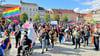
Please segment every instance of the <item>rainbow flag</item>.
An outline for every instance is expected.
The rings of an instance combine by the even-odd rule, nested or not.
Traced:
[[[10,8],[6,10],[3,11],[3,16],[6,18],[8,18],[20,15],[20,11],[19,6],[15,6],[17,7]]]

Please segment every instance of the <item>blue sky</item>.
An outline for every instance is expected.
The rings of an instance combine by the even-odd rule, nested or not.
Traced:
[[[77,12],[78,10],[80,13],[81,9],[82,11],[85,10],[90,10],[92,6],[92,4],[91,3],[95,0],[22,0],[22,1],[31,3],[35,3],[39,5],[38,6],[44,7],[45,9],[49,9],[53,8],[58,9],[68,9],[75,10],[75,8]],[[19,2],[21,1],[19,0],[5,0],[7,1],[2,3],[5,4],[21,4]]]
[[[60,9],[58,8],[63,9],[75,9],[76,8],[85,9],[90,7],[90,5],[84,5],[80,3],[87,2],[87,0],[23,0],[21,1],[34,3],[38,4],[38,5],[43,7],[47,9],[55,8]],[[2,3],[4,4],[19,4],[19,1],[21,0],[5,0],[7,1]]]

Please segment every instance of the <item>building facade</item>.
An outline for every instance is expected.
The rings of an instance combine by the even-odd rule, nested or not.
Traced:
[[[89,22],[94,19],[92,17],[93,11],[92,11],[90,12],[86,15],[84,16],[84,20],[87,22]]]
[[[76,21],[77,16],[73,10],[69,10],[61,9],[51,9],[50,12],[51,19],[53,20],[54,15],[57,14],[59,15],[60,19],[60,21],[65,14],[67,16],[69,21],[74,20],[72,21]]]
[[[32,18],[33,19],[36,14],[40,15],[41,21],[44,21],[44,17],[45,13],[46,13],[44,8],[43,7],[39,7],[37,4],[31,3],[20,2],[21,12],[21,13],[25,12],[28,16],[28,19]]]
[[[84,16],[88,14],[76,13],[77,17],[77,22],[85,22],[84,17]]]
[[[28,19],[32,18],[32,20],[37,13],[38,15],[38,5],[37,4],[29,3],[21,2],[20,5],[21,11],[21,15],[24,11],[28,16]]]
[[[95,11],[94,10],[92,16],[93,20],[98,21],[100,22],[100,9],[99,9]]]
[[[38,14],[40,15],[41,21],[42,22],[44,22],[44,17],[46,13],[46,10],[42,7],[38,7]]]

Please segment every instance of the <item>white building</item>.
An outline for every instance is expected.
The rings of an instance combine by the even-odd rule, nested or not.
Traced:
[[[99,10],[93,11],[93,12],[92,16],[93,20],[98,21],[100,22],[100,8]]]
[[[43,7],[39,7],[38,5],[33,3],[29,3],[23,2],[21,0],[20,5],[21,9],[21,13],[26,12],[27,16],[28,14],[28,19],[32,18],[33,19],[36,14],[39,14],[42,21],[45,21],[43,20],[44,18],[45,13],[46,15],[45,9]]]
[[[46,13],[46,10],[42,7],[38,7],[38,13],[40,16],[42,23],[44,21],[44,17]]]

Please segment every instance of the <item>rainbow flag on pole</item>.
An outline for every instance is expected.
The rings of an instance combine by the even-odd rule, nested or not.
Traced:
[[[21,7],[17,6],[16,7],[10,8],[6,10],[3,11],[3,16],[6,18],[8,18],[20,15],[20,9],[19,8]]]

